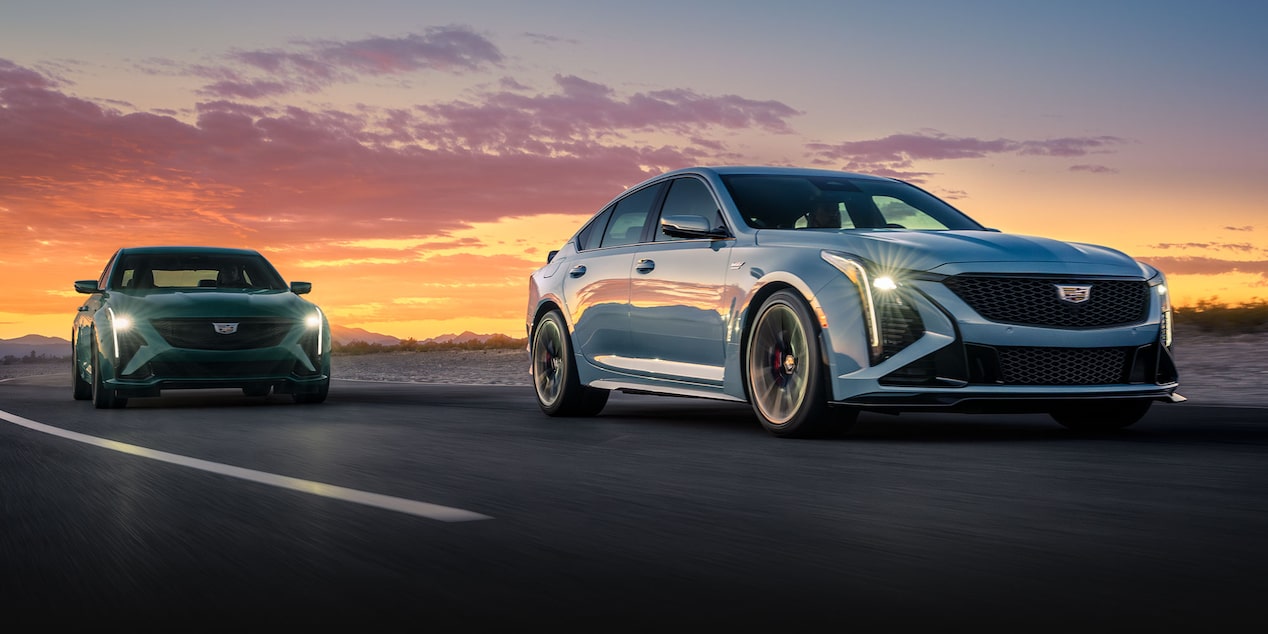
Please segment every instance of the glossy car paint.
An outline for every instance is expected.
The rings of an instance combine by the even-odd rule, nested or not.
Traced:
[[[71,335],[76,385],[93,383],[97,371],[103,388],[123,398],[158,395],[166,389],[239,387],[294,394],[298,400],[322,401],[330,380],[330,326],[318,307],[298,295],[312,288],[308,282],[295,282],[286,289],[173,288],[137,289],[122,288],[116,281],[115,266],[126,255],[153,255],[188,254],[259,257],[255,251],[206,247],[136,247],[117,250],[98,279],[75,282],[76,290],[89,295],[75,317]],[[256,318],[291,324],[277,342],[257,348],[232,344],[236,333],[223,335],[226,349],[199,349],[174,346],[156,329],[155,320],[192,320],[208,332]]]
[[[573,339],[580,382],[586,386],[748,400],[743,375],[745,338],[758,305],[776,289],[793,289],[817,317],[831,402],[874,409],[952,408],[992,401],[1014,405],[1032,402],[1039,411],[1055,400],[1100,397],[1175,401],[1176,380],[1095,385],[999,385],[987,383],[897,386],[880,382],[890,372],[945,348],[966,345],[1087,348],[1148,346],[1161,339],[1164,314],[1169,310],[1160,273],[1113,249],[1031,236],[1007,234],[988,229],[921,231],[888,228],[788,230],[750,228],[721,180],[728,174],[813,174],[885,181],[879,177],[789,168],[725,167],[684,169],[658,176],[620,195],[686,177],[707,184],[725,221],[725,236],[656,242],[656,209],[640,244],[579,251],[575,235],[529,281],[526,327],[531,340],[534,323],[547,309],[560,308]],[[968,273],[997,276],[1067,276],[1150,281],[1149,306],[1144,318],[1128,325],[1080,329],[996,323],[980,315],[937,278]],[[826,251],[867,263],[872,277],[891,274],[925,327],[922,335],[905,349],[877,363],[871,359],[863,296],[858,286],[823,257]],[[1171,364],[1169,347],[1162,346],[1158,363]]]

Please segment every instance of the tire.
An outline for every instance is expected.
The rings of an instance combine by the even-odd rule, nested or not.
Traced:
[[[295,403],[306,404],[318,404],[324,402],[328,396],[330,380],[328,377],[320,386],[318,390],[313,392],[292,393],[292,399]]]
[[[91,389],[91,395],[94,406],[98,409],[113,409],[126,407],[128,398],[117,396],[116,390],[105,386],[101,363],[101,355],[96,340],[96,335],[94,331],[91,351],[93,367]]]
[[[73,398],[76,400],[91,400],[93,393],[93,385],[87,381],[84,381],[80,375],[79,362],[74,346],[72,343],[71,368],[71,375]]]
[[[1069,405],[1052,411],[1049,415],[1057,422],[1071,430],[1089,432],[1101,432],[1123,429],[1139,421],[1148,411],[1153,402],[1149,400],[1102,400]]]
[[[606,406],[610,391],[581,385],[566,324],[559,310],[552,310],[541,317],[534,328],[531,349],[531,368],[536,397],[540,409],[549,416],[595,416]]]
[[[763,427],[773,435],[783,438],[823,437],[837,435],[847,430],[857,417],[858,411],[852,408],[829,411],[825,379],[826,374],[816,323],[806,302],[795,292],[784,290],[773,294],[762,303],[748,335],[745,381],[750,403]]]

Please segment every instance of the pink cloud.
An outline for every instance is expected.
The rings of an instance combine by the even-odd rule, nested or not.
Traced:
[[[141,221],[155,235],[237,242],[266,240],[278,249],[336,235],[349,238],[383,236],[386,219],[392,219],[391,235],[434,235],[470,222],[541,213],[590,213],[627,186],[655,173],[726,154],[726,147],[706,134],[710,128],[761,125],[781,130],[794,110],[781,104],[730,96],[714,97],[681,90],[623,97],[607,86],[574,77],[558,77],[556,92],[525,97],[504,92],[492,93],[482,102],[406,110],[313,111],[295,107],[263,107],[223,99],[196,104],[193,124],[168,116],[112,109],[59,92],[51,79],[5,61],[0,66],[0,208],[40,211],[23,220],[79,241],[91,226],[94,242],[133,241],[132,226]],[[689,131],[681,146],[642,143],[628,138],[637,131]],[[17,232],[5,232],[0,247],[31,248]]]
[[[912,170],[915,161],[966,159],[984,158],[993,155],[1006,154],[1071,157],[1111,151],[1111,147],[1127,142],[1122,138],[1110,136],[1084,137],[1068,137],[1043,140],[981,139],[969,137],[955,137],[936,131],[896,134],[876,139],[835,143],[810,143],[806,148],[825,164],[838,164],[844,169],[894,177],[920,183],[933,173]],[[1076,166],[1070,169],[1103,173],[1112,170],[1101,166]]]

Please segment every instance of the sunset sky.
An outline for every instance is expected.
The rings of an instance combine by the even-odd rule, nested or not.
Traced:
[[[897,176],[928,188],[989,227],[1111,246],[1165,270],[1178,305],[1213,297],[1232,304],[1268,295],[1268,3],[1135,1],[867,2],[832,1],[724,2],[477,1],[214,2],[46,0],[0,7],[0,339],[32,334],[67,337],[78,304],[72,281],[95,278],[116,248],[154,244],[191,244],[254,248],[266,253],[287,280],[313,281],[312,295],[335,324],[417,339],[468,330],[522,337],[528,275],[582,223],[624,188],[666,170],[698,164],[801,165]]]

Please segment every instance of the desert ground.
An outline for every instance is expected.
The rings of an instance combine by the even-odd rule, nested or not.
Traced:
[[[1195,329],[1181,329],[1177,334],[1174,348],[1180,372],[1180,393],[1192,403],[1207,405],[1247,405],[1268,406],[1268,332],[1232,335],[1201,332]],[[418,352],[389,352],[355,355],[336,354],[332,361],[332,373],[335,378],[353,380],[458,384],[530,385],[527,351],[521,349],[492,349],[488,350],[442,350]],[[68,360],[41,361],[0,365],[0,381],[23,376],[69,373]]]

